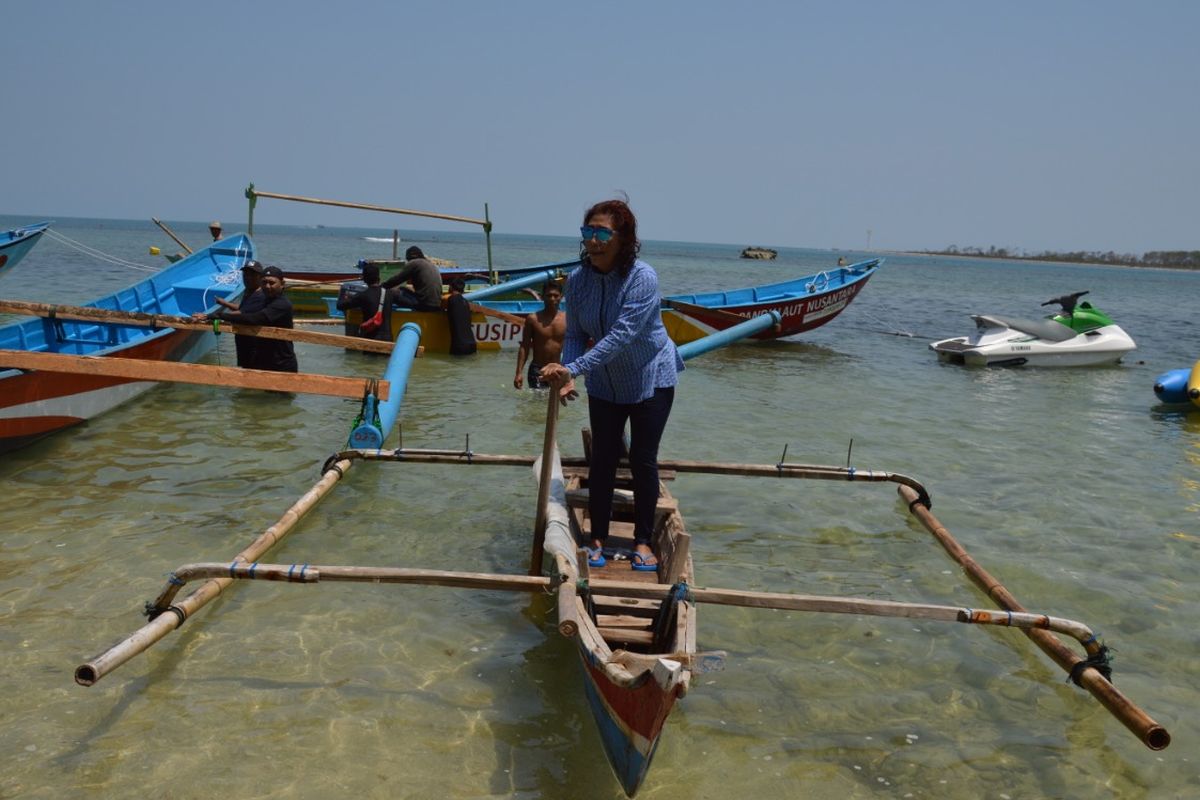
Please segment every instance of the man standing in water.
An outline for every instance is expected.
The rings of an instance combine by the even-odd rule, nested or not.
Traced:
[[[292,303],[284,295],[284,278],[282,270],[277,265],[264,268],[260,290],[265,298],[265,305],[260,309],[253,312],[221,310],[209,315],[198,313],[193,317],[206,321],[217,319],[241,325],[294,328]],[[255,345],[252,361],[248,366],[255,369],[285,372],[299,372],[292,341],[263,338],[259,338]]]
[[[244,289],[241,301],[236,305],[220,297],[216,297],[216,302],[227,310],[244,313],[249,313],[262,310],[267,302],[266,295],[259,289],[265,268],[258,261],[251,259],[244,264],[241,271]],[[236,333],[234,338],[237,366],[244,368],[252,368],[254,361],[254,351],[257,341],[256,337]]]
[[[566,329],[566,314],[559,309],[563,291],[558,283],[552,279],[545,282],[542,292],[544,304],[543,310],[527,315],[518,352],[516,370],[513,384],[516,389],[522,389],[524,378],[523,373],[526,359],[532,354],[527,376],[529,389],[546,388],[550,385],[539,377],[540,368],[552,363],[559,363]]]

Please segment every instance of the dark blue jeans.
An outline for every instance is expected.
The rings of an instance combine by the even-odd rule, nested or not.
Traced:
[[[603,542],[608,535],[616,470],[621,453],[626,422],[630,428],[629,462],[631,467],[635,509],[634,531],[636,543],[649,545],[653,531],[655,510],[659,494],[659,478],[657,460],[659,444],[673,404],[674,387],[656,389],[653,397],[636,404],[616,404],[589,395],[589,415],[592,434],[591,462],[589,472],[589,509],[593,538]]]

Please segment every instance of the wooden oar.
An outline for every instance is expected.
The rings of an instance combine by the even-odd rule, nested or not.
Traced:
[[[208,330],[213,328],[213,323],[169,315],[103,309],[91,307],[68,306],[18,301],[0,300],[0,313],[24,314],[54,319],[86,320],[106,324],[118,324],[156,328],[172,328],[180,330]],[[225,325],[234,334],[339,347],[369,352],[388,354],[393,350],[393,343],[343,335],[265,326],[236,325],[218,322],[218,326]]]
[[[556,425],[558,416],[559,396],[557,387],[552,387],[548,394],[548,402],[542,454],[534,532],[529,572],[530,576],[540,576],[542,572],[547,510],[554,464],[554,454],[556,447]]]
[[[303,373],[291,373],[156,360],[115,357],[79,356],[0,349],[0,368],[43,371],[149,381],[171,382],[313,394],[361,399],[369,382],[364,379]],[[379,381],[377,394],[382,401],[387,399],[390,387],[387,381]]]
[[[152,221],[190,255],[194,251],[178,237],[162,222],[159,219],[152,217]]]
[[[338,582],[387,583],[512,591],[541,592],[556,588],[562,578],[406,568],[236,563],[200,563],[185,565],[173,571],[157,603],[165,607],[177,591],[189,581],[212,578],[279,581],[299,583]],[[688,600],[695,602],[740,607],[901,618],[1013,627],[1028,630],[1050,630],[1070,635],[1088,647],[1095,638],[1091,629],[1081,622],[1047,615],[844,597],[688,587]],[[594,593],[608,596],[662,600],[672,593],[673,587],[662,584],[629,582],[591,578],[588,588]]]
[[[522,317],[486,307],[477,303],[469,303],[470,310],[481,314],[488,317],[498,318],[517,325],[523,325],[526,320]]]
[[[1077,684],[1091,693],[1108,710],[1151,749],[1160,750],[1168,746],[1171,740],[1170,733],[1127,698],[1098,670],[1081,659],[1054,636],[1042,630],[1025,630],[1030,639],[1072,677]],[[970,578],[1000,607],[1015,613],[1025,612],[1025,608],[1003,585],[974,560],[932,513],[927,504],[912,488],[903,485],[898,487],[898,492],[920,522],[961,566]]]

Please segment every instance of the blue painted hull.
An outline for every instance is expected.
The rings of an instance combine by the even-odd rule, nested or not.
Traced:
[[[0,276],[4,275],[18,263],[40,239],[51,223],[44,222],[0,233]]]

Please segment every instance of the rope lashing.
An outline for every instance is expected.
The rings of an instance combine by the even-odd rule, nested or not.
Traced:
[[[1087,659],[1074,663],[1067,679],[1082,688],[1081,676],[1088,667],[1095,668],[1107,681],[1112,682],[1112,674],[1110,648],[1102,644],[1096,653],[1092,654]]]

